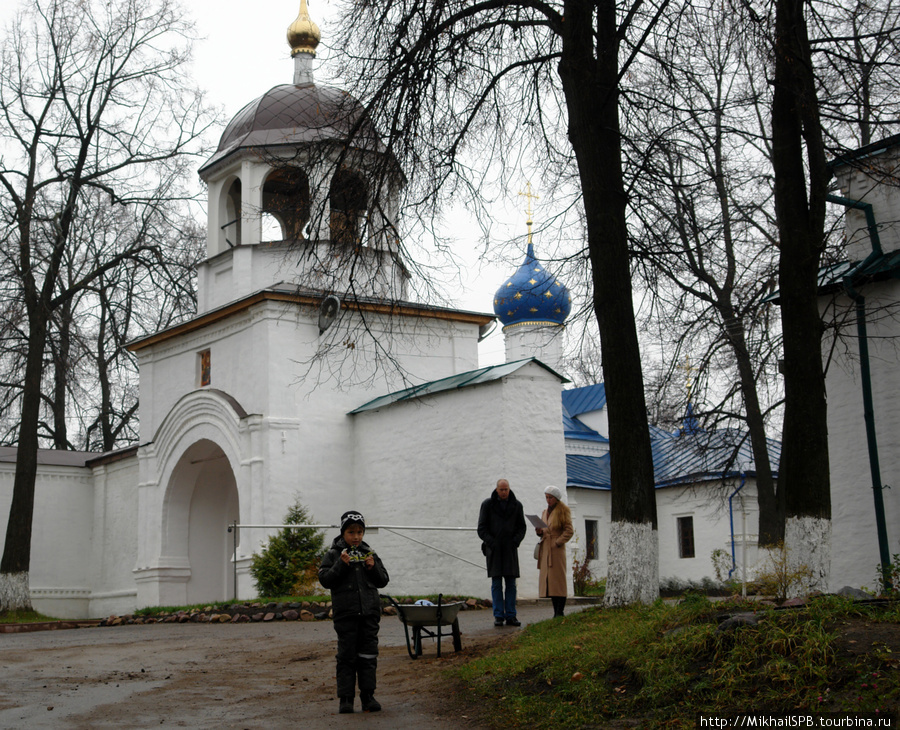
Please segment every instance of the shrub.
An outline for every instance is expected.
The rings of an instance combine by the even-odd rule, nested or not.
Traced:
[[[264,548],[253,556],[250,570],[260,596],[304,595],[316,592],[313,577],[324,552],[324,536],[320,530],[312,528],[286,528],[269,538]],[[288,510],[284,520],[285,525],[313,523],[313,518],[304,506],[298,502]]]
[[[774,597],[780,602],[793,595],[802,595],[808,591],[813,578],[813,571],[807,565],[795,565],[790,561],[788,550],[782,540],[769,553],[766,566],[757,575],[755,581],[760,593]]]
[[[886,596],[893,595],[900,587],[900,554],[896,553],[892,556],[892,562],[888,564],[886,572],[881,564],[877,564],[876,587],[877,595],[882,596]]]

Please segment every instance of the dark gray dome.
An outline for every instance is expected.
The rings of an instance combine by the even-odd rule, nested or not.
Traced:
[[[360,103],[350,95],[338,89],[311,84],[299,85],[286,84],[274,87],[239,111],[224,130],[216,152],[203,166],[200,172],[242,148],[293,145],[334,140],[346,141],[353,132],[352,147],[377,151],[383,150],[373,126],[365,116],[365,111]]]

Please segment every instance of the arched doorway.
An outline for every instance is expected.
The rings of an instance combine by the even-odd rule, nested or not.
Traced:
[[[222,449],[212,441],[204,439],[196,442],[185,451],[174,470],[170,481],[166,553],[177,558],[185,558],[191,571],[185,587],[185,603],[190,604],[227,600],[232,597],[232,537],[227,530],[229,524],[239,521],[239,500],[235,477],[230,463]]]

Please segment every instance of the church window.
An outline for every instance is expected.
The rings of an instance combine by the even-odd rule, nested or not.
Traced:
[[[585,519],[585,534],[586,538],[585,557],[586,560],[596,560],[598,557],[598,520]]]
[[[693,516],[677,517],[679,549],[679,558],[695,558]]]
[[[199,382],[201,387],[207,386],[211,384],[211,355],[210,350],[207,349],[199,353]]]

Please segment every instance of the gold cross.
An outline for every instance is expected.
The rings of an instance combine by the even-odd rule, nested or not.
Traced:
[[[528,243],[532,243],[532,227],[533,223],[532,216],[533,212],[532,207],[532,200],[538,200],[539,196],[532,192],[532,187],[530,181],[526,183],[526,192],[519,192],[518,195],[526,197],[527,201],[526,214],[527,214],[528,238]]]
[[[690,404],[693,387],[694,384],[692,374],[698,372],[698,369],[691,365],[690,356],[685,356],[685,365],[679,365],[676,367],[685,373],[686,379],[685,383],[687,392],[687,399]]]

